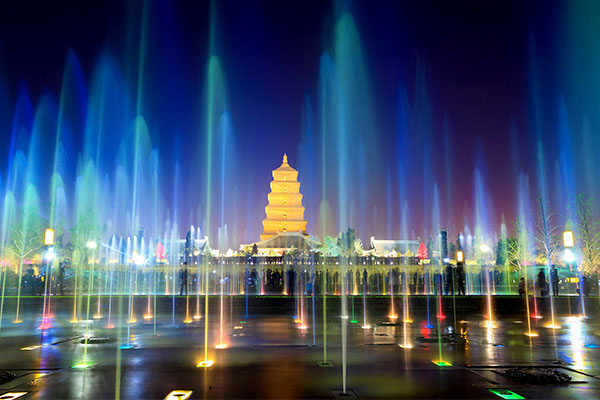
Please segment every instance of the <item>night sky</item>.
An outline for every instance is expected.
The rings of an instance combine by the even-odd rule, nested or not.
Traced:
[[[503,215],[508,224],[517,214],[515,170],[522,170],[529,176],[533,199],[537,190],[534,121],[534,103],[538,101],[539,121],[550,177],[561,154],[556,108],[564,100],[573,136],[582,129],[586,115],[593,139],[598,125],[594,112],[597,96],[596,89],[575,85],[594,71],[597,55],[589,14],[583,6],[569,2],[483,1],[358,1],[347,4],[322,1],[217,1],[214,46],[225,71],[229,107],[237,150],[236,168],[245,172],[236,179],[250,180],[255,188],[249,213],[255,212],[243,240],[258,233],[272,168],[277,168],[285,151],[293,166],[299,166],[303,103],[307,95],[315,107],[318,101],[319,61],[322,53],[331,48],[331,34],[340,9],[347,7],[356,23],[361,40],[376,116],[378,151],[384,165],[395,165],[399,90],[405,90],[410,103],[414,101],[416,68],[423,65],[430,110],[432,143],[443,143],[445,118],[449,132],[453,194],[442,191],[442,203],[452,196],[452,210],[443,213],[444,224],[457,231],[473,221],[473,173],[478,161],[483,160],[486,190],[491,200],[489,223],[497,230]],[[4,95],[0,117],[2,143],[9,143],[13,109],[19,89],[25,86],[34,107],[44,92],[58,97],[67,53],[72,48],[81,66],[84,81],[88,83],[101,54],[111,54],[134,94],[136,89],[142,2],[39,2],[19,1],[0,4],[0,86]],[[175,158],[200,158],[195,146],[202,123],[202,101],[210,38],[210,1],[151,2],[148,11],[142,113],[147,120],[153,145],[159,149],[164,165],[172,165]],[[435,179],[446,189],[438,158],[435,148],[431,150]],[[6,145],[1,152],[0,173],[5,176],[10,150]],[[569,52],[572,44],[589,41],[595,55],[584,50]],[[575,157],[572,174],[590,167],[588,161]],[[369,225],[361,236],[386,235],[386,230]],[[75,153],[83,146],[83,136],[73,135]],[[413,220],[412,233],[424,236],[424,227]],[[399,211],[390,211],[388,220],[399,218]],[[416,203],[411,209],[414,214],[424,213]],[[577,182],[577,192],[586,188],[585,182]],[[584,142],[574,137],[574,149]]]

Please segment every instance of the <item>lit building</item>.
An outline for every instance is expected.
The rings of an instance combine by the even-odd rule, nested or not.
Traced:
[[[306,230],[307,222],[304,218],[304,208],[302,205],[302,195],[299,190],[301,185],[298,179],[298,171],[294,169],[288,164],[287,155],[284,154],[282,165],[273,171],[273,179],[270,185],[271,191],[268,195],[268,204],[265,209],[266,213],[266,217],[263,221],[264,232],[260,235],[261,241],[273,237],[279,233],[296,232],[306,235]]]

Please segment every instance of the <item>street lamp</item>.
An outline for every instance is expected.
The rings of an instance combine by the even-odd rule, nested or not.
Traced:
[[[456,260],[459,264],[460,263],[464,262],[464,254],[462,250],[458,250],[456,253]]]

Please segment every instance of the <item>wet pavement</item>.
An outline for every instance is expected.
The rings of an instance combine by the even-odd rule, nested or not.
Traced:
[[[8,393],[27,393],[21,399],[163,399],[173,390],[192,390],[191,398],[295,399],[300,398],[419,399],[501,399],[492,389],[502,394],[506,389],[528,399],[600,398],[600,329],[597,297],[588,299],[586,319],[569,315],[576,312],[578,298],[560,298],[555,303],[555,330],[545,327],[551,320],[549,309],[540,301],[540,319],[531,319],[531,331],[539,335],[530,338],[528,320],[519,307],[522,300],[514,297],[494,298],[494,329],[486,328],[485,298],[443,298],[444,319],[436,318],[436,299],[415,298],[409,300],[410,323],[402,324],[402,299],[396,299],[397,322],[389,319],[390,299],[383,297],[367,297],[367,323],[372,328],[364,330],[363,297],[356,296],[353,314],[348,317],[347,395],[342,394],[340,298],[327,298],[327,358],[334,366],[318,366],[324,360],[323,313],[321,299],[315,300],[314,327],[311,298],[302,299],[304,321],[294,321],[295,299],[287,297],[249,298],[249,314],[246,320],[244,297],[225,298],[222,314],[218,297],[211,297],[209,304],[208,358],[215,362],[211,368],[198,368],[197,364],[204,360],[204,297],[200,299],[201,318],[186,324],[186,298],[163,297],[151,298],[149,311],[160,316],[156,319],[142,319],[148,308],[147,296],[137,296],[133,305],[133,315],[138,321],[129,325],[129,299],[113,297],[110,302],[112,328],[108,328],[108,298],[101,298],[101,318],[93,319],[98,299],[92,298],[87,322],[87,297],[78,305],[80,322],[72,323],[73,298],[53,298],[51,309],[54,315],[47,330],[41,331],[41,298],[24,298],[22,304],[22,324],[12,324],[14,302],[7,298],[0,336],[0,371],[10,371],[18,377],[0,386],[0,400]],[[501,375],[502,371],[515,366],[538,368],[548,367],[569,374],[571,382],[565,385],[539,385],[519,383]],[[196,312],[196,297],[189,296],[188,317]],[[106,339],[97,344],[84,344],[86,332],[89,337]],[[84,360],[90,364],[90,368],[72,368]],[[445,361],[449,366],[437,366],[433,361]],[[227,345],[226,349],[214,349],[221,342]],[[223,318],[222,339],[220,320],[221,313]]]

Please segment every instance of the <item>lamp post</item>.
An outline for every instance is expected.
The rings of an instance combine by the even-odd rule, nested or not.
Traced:
[[[44,255],[44,260],[46,261],[46,265],[44,277],[44,287],[43,310],[42,323],[40,327],[43,330],[48,329],[50,326],[47,315],[49,308],[49,295],[51,291],[52,271],[52,264],[55,257],[54,248],[54,239],[55,233],[53,229],[47,228],[44,232],[44,245],[46,248]]]

